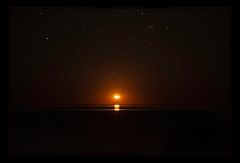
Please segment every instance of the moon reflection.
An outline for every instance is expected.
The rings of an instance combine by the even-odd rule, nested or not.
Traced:
[[[114,111],[120,111],[120,105],[114,105]]]

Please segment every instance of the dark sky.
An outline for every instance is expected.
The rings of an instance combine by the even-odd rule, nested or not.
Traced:
[[[122,94],[122,104],[148,104],[171,105],[220,105],[229,104],[230,74],[230,52],[231,9],[216,8],[202,9],[198,8],[178,9],[79,9],[53,8],[49,9],[39,8],[17,8],[9,10],[10,89],[11,103],[18,105],[56,105],[71,104],[75,105],[88,104],[112,104],[112,94],[117,93]]]

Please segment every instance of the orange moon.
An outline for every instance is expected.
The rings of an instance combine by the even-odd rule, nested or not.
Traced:
[[[114,96],[114,100],[115,98],[116,100],[120,99],[120,95],[118,94],[114,94],[113,98]]]

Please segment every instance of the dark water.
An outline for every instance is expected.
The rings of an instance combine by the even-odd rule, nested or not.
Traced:
[[[112,110],[106,111],[80,111],[84,108],[74,110],[65,108],[60,111],[55,109],[35,110],[36,111],[24,110],[20,110],[9,113],[9,132],[8,149],[9,155],[231,155],[232,141],[231,112],[226,110],[210,109],[173,109],[163,109],[159,108],[155,110],[140,110],[143,108],[133,108],[139,111],[122,111],[116,112]]]

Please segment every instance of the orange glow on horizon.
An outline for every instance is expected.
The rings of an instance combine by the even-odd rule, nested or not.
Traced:
[[[120,111],[120,105],[114,105],[114,111]]]

